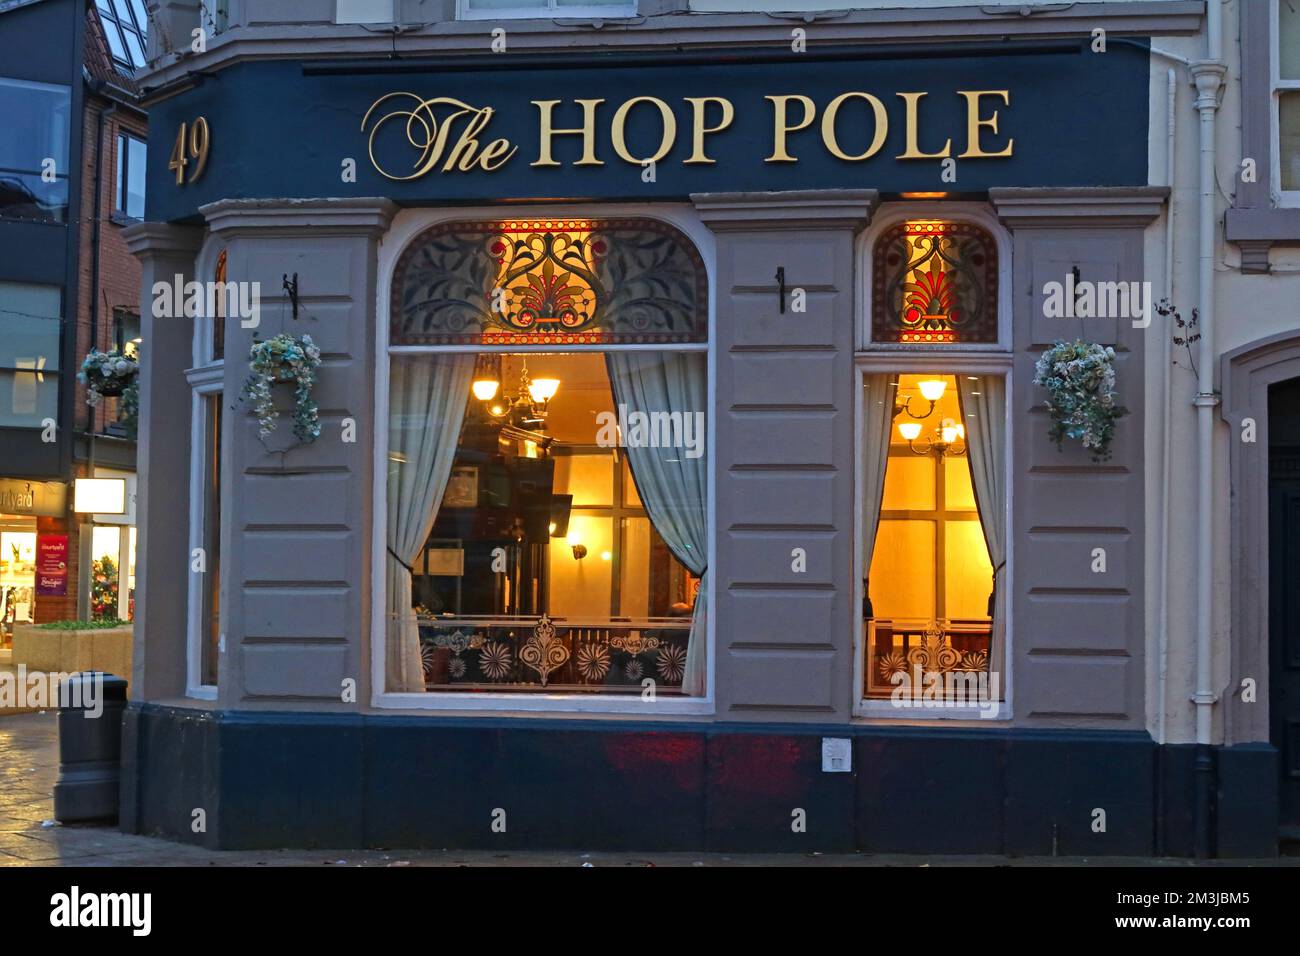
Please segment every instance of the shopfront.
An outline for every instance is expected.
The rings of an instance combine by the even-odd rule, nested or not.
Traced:
[[[1160,216],[1168,190],[1148,176],[1147,41],[1136,37],[1100,56],[1073,38],[977,46],[833,47],[802,55],[732,47],[726,57],[692,53],[401,61],[241,62],[165,91],[152,105],[148,220],[129,231],[149,297],[177,282],[234,283],[220,307],[145,319],[146,357],[137,646],[128,729],[124,827],[217,845],[560,846],[1114,854],[1187,853],[1188,755],[1154,743],[1146,728],[1144,335],[1122,310],[1052,309],[1050,295],[1145,280],[1144,229]],[[1113,348],[1123,417],[1105,460],[1051,441],[1033,366],[1045,346],[1076,337]],[[280,418],[267,435],[244,396],[250,347],[284,333],[320,348],[310,412],[295,407],[294,387],[270,386]],[[1125,112],[1071,109],[1081,88]],[[239,284],[259,284],[260,308],[241,309]],[[1242,798],[1225,778],[1218,798],[1229,808]],[[193,808],[206,808],[207,830],[191,829]]]
[[[64,483],[0,478],[0,649],[11,646],[14,626],[35,621],[37,597],[56,595],[66,591],[68,578],[67,537],[41,527],[41,518],[62,518],[66,507],[67,487]]]

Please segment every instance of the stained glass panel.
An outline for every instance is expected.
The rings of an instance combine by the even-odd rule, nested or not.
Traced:
[[[877,241],[873,254],[872,338],[874,342],[918,344],[987,343],[997,342],[997,250],[991,235],[973,224],[956,222],[908,221],[888,230]]]
[[[652,220],[536,219],[476,223],[458,222],[436,225],[418,236],[399,259],[392,286],[390,343],[396,345],[686,343],[707,341],[707,278],[701,259],[691,243],[674,228]]]

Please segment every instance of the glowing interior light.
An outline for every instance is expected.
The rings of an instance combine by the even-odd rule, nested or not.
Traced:
[[[918,438],[922,429],[922,425],[918,422],[905,422],[898,425],[898,429],[903,438],[909,442],[911,442]]]
[[[606,550],[601,552],[601,556],[602,560],[606,561],[610,561],[612,559],[612,555],[610,551]]]
[[[568,532],[566,539],[567,543],[572,546],[581,544],[581,537],[576,529]]]
[[[942,441],[948,444],[956,442],[959,433],[959,429],[952,419],[945,419],[941,426],[941,433]]]
[[[934,402],[939,400],[943,395],[946,389],[946,382],[943,380],[924,380],[919,383],[919,389],[922,395],[926,400]]]
[[[529,386],[529,393],[534,402],[544,404],[553,398],[557,391],[560,384],[559,379],[542,378],[532,380]]]
[[[479,379],[472,382],[472,391],[476,399],[483,401],[489,401],[495,397],[499,388],[499,382],[491,379]]]

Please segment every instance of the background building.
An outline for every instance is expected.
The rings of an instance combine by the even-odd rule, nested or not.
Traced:
[[[119,398],[90,409],[75,374],[90,348],[136,351],[140,343],[138,262],[127,252],[121,229],[143,216],[147,125],[132,74],[143,65],[147,15],[139,0],[124,4],[47,1],[0,3],[1,115],[8,131],[0,164],[0,275],[0,535],[0,593],[5,644],[14,624],[100,616],[129,618],[133,614],[135,458],[134,426],[125,421]],[[72,481],[89,476],[121,478],[127,485],[125,514],[93,515],[73,512]],[[39,586],[41,555],[49,563],[63,556],[64,577],[45,569],[46,586]]]

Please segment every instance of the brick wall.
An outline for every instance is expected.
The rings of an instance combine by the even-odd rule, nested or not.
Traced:
[[[111,109],[111,101],[88,94],[83,115],[82,208],[85,212],[80,223],[79,308],[76,319],[77,363],[93,348],[108,350],[115,347],[113,313],[118,306],[140,313],[140,265],[127,249],[121,233],[125,223],[114,222],[119,132],[126,131],[144,140],[148,134],[145,118],[126,108]],[[77,382],[75,427],[78,432],[90,431],[93,413],[95,432],[102,433],[105,425],[118,419],[118,399],[106,399],[94,410],[85,404],[85,388]],[[94,240],[97,227],[99,231],[99,283],[94,284],[95,260]],[[100,168],[99,197],[96,203],[96,163]],[[92,342],[92,316],[97,305],[98,314]]]
[[[74,380],[82,359],[93,348],[108,350],[115,347],[113,314],[115,306],[139,313],[141,272],[139,262],[130,254],[120,232],[129,223],[120,216],[114,221],[119,132],[127,131],[142,139],[148,138],[146,117],[121,105],[114,110],[112,101],[88,91],[82,118],[84,147],[81,162],[82,215],[78,228],[78,312],[74,320],[76,366],[64,371],[75,388],[73,427],[78,436],[93,432],[102,436],[106,425],[118,421],[118,398],[104,399],[95,409],[85,404],[86,388]],[[80,573],[80,527],[83,517],[72,512],[71,486],[68,494],[69,510],[62,518],[38,518],[38,533],[68,534],[69,573],[66,597],[35,597],[34,618],[37,623],[77,618],[79,591],[85,586]],[[76,461],[68,482],[90,474],[88,462]],[[96,279],[96,237],[98,241],[98,283]]]

